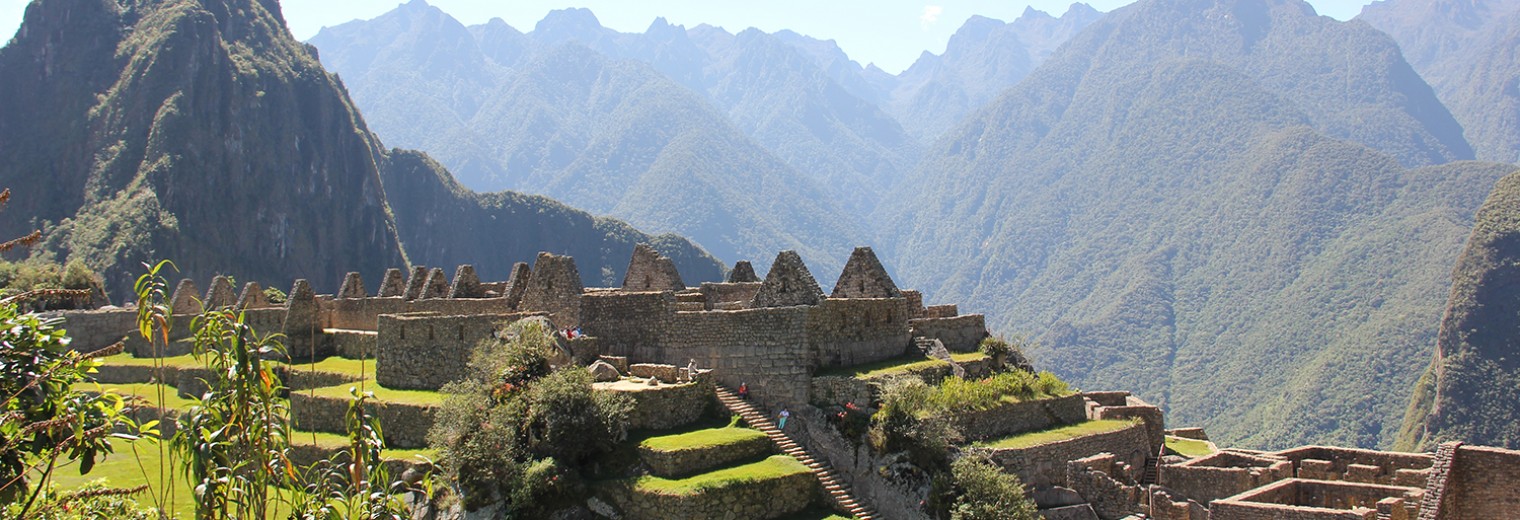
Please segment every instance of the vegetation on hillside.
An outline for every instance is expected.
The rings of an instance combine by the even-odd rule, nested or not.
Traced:
[[[1471,234],[1454,271],[1451,289],[1436,344],[1436,352],[1425,373],[1415,385],[1396,447],[1408,450],[1430,450],[1443,441],[1458,441],[1520,449],[1520,406],[1520,359],[1515,355],[1520,349],[1520,323],[1514,311],[1520,303],[1520,293],[1515,290],[1520,281],[1520,172],[1501,178],[1478,213]]]
[[[1456,125],[1385,37],[1368,27],[1315,17],[1302,2],[1218,2],[1211,0],[1145,0],[1117,10],[1082,31],[1017,86],[944,137],[895,196],[902,203],[875,215],[883,229],[908,230],[887,255],[896,261],[901,285],[924,290],[927,300],[964,302],[962,308],[986,314],[994,330],[1031,329],[1042,347],[1028,353],[1043,365],[1081,387],[1126,389],[1166,408],[1172,420],[1205,426],[1221,443],[1262,448],[1321,443],[1374,447],[1391,446],[1408,395],[1434,339],[1450,268],[1473,214],[1491,185],[1511,168],[1466,162],[1411,169],[1405,167],[1470,157]]]

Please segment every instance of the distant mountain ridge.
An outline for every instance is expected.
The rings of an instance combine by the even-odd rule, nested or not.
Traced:
[[[295,278],[308,278],[320,290],[332,290],[350,269],[371,276],[409,262],[474,263],[484,277],[505,277],[513,261],[529,261],[540,250],[577,255],[588,284],[609,284],[619,276],[636,242],[652,242],[680,264],[689,280],[719,279],[722,264],[680,237],[647,235],[619,222],[600,219],[545,199],[506,194],[479,195],[460,189],[446,172],[412,152],[384,150],[349,101],[341,84],[319,66],[314,49],[292,39],[273,0],[170,0],[125,6],[109,0],[34,0],[17,37],[0,50],[0,181],[18,196],[0,217],[0,233],[16,235],[42,225],[48,240],[37,254],[79,258],[106,275],[110,290],[127,288],[146,262],[173,258],[185,276],[203,280],[221,272],[280,286]],[[412,210],[424,194],[462,218],[444,222]]]
[[[1520,2],[1501,0],[1381,0],[1366,6],[1358,18],[1387,33],[1397,40],[1410,63],[1428,81],[1464,128],[1466,137],[1472,144],[1479,159],[1520,163],[1520,92],[1516,86],[1520,76]]]
[[[852,244],[871,241],[862,227],[816,184],[738,130],[707,99],[667,78],[646,63],[612,58],[587,46],[620,35],[600,28],[588,11],[559,11],[526,36],[499,22],[469,29],[436,8],[416,0],[372,21],[351,23],[325,30],[312,40],[333,50],[323,58],[349,80],[358,104],[372,103],[367,111],[408,144],[418,146],[477,184],[544,194],[600,214],[617,216],[643,228],[682,233],[728,261],[757,258],[781,249],[796,249],[821,269],[838,269]],[[513,61],[498,63],[492,55]]]

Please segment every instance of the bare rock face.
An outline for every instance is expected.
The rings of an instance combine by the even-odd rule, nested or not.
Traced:
[[[588,367],[595,381],[600,382],[610,382],[619,380],[621,377],[617,369],[607,362],[598,360]]]
[[[454,281],[449,290],[448,298],[479,298],[484,296],[484,292],[482,288],[480,280],[472,265],[464,264],[457,267]]]
[[[686,288],[675,265],[671,259],[665,257],[646,244],[641,243],[635,246],[622,286],[625,291],[680,291]]]
[[[796,251],[788,250],[778,254],[761,287],[752,301],[751,308],[796,306],[803,305],[819,305],[824,298],[824,294]]]
[[[736,262],[727,279],[727,283],[748,283],[761,281],[756,274],[751,263],[746,260]]]
[[[870,247],[856,247],[834,287],[831,298],[902,298],[902,294]]]
[[[386,271],[378,296],[383,297],[395,297],[405,295],[406,283],[404,275],[400,269],[395,268],[391,268]]]
[[[360,273],[356,272],[350,272],[346,274],[339,292],[336,298],[343,299],[361,299],[366,297],[367,293]]]

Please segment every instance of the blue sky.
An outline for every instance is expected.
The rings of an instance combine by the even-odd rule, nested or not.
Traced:
[[[511,0],[427,0],[470,26],[498,16],[520,30],[528,31],[550,10],[568,7],[589,7],[604,25],[623,32],[642,32],[657,15],[675,24],[693,26],[703,23],[721,26],[735,32],[751,26],[770,32],[787,29],[822,39],[834,39],[855,61],[874,63],[893,74],[910,65],[923,51],[942,53],[950,35],[972,14],[1008,21],[1020,16],[1027,5],[1058,16],[1068,8],[1072,0],[771,0],[765,1],[695,0],[632,1],[626,0],[536,1]],[[288,24],[297,38],[308,39],[324,26],[336,25],[357,18],[371,18],[397,7],[399,0],[286,0],[282,2]],[[1369,0],[1308,0],[1322,14],[1344,20],[1356,15]],[[6,40],[15,33],[29,0],[0,0],[0,32]],[[1128,0],[1087,0],[1088,5],[1105,12],[1132,2]]]

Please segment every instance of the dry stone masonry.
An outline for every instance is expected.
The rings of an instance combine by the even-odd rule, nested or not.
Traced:
[[[818,305],[824,298],[824,294],[796,251],[787,250],[778,254],[769,271],[765,280],[750,305],[755,308]]]
[[[638,244],[635,248],[622,285],[623,291],[681,291],[686,288],[672,260],[661,255],[652,248],[644,244]]]
[[[746,260],[736,262],[726,281],[730,283],[748,283],[761,281],[756,274],[751,263]]]

